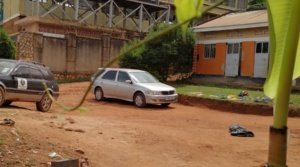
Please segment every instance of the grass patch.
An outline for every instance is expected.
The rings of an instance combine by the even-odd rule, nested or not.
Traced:
[[[196,85],[192,85],[183,84],[179,85],[173,85],[175,86],[178,93],[180,94],[205,98],[223,100],[227,100],[240,102],[247,103],[256,103],[267,104],[271,105],[272,101],[264,95],[263,91],[257,90],[247,90],[239,88],[234,88],[222,87],[212,86]],[[300,94],[299,92],[295,92],[291,94],[290,103],[295,107],[300,107]],[[240,91],[245,91],[249,94],[248,95],[242,97],[238,95],[242,92]]]

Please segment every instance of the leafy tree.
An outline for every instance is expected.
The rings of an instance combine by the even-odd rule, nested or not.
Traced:
[[[16,58],[15,57],[16,50],[15,45],[14,43],[4,30],[0,28],[0,58],[12,59]]]
[[[137,68],[142,69],[148,71],[154,75],[159,79],[165,81],[167,80],[168,76],[178,74],[183,75],[191,72],[192,64],[193,47],[195,42],[194,36],[191,30],[187,31],[186,39],[185,43],[182,35],[182,31],[180,29],[176,29],[160,38],[152,41],[146,44],[142,47],[126,54],[120,60],[119,64],[121,67],[132,68]],[[169,25],[165,24],[161,24],[155,26],[150,32],[146,38],[150,38],[157,33],[169,27]],[[139,41],[134,41],[124,46],[124,51],[130,45]]]
[[[125,67],[130,68],[137,69],[141,68],[141,64],[142,54],[143,52],[144,54],[145,48],[146,47],[142,46],[128,53],[127,51],[130,46],[135,45],[141,41],[137,40],[132,40],[134,41],[130,41],[124,45],[121,51],[121,52],[127,52],[123,56],[127,58],[123,58],[119,63],[119,64],[121,67]]]

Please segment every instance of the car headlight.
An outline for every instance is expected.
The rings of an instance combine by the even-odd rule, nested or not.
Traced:
[[[153,95],[161,95],[163,94],[159,91],[156,91],[148,90],[147,89],[146,94]]]

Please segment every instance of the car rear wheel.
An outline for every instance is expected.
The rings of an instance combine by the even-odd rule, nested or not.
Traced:
[[[95,98],[97,101],[102,101],[104,99],[103,92],[102,88],[101,87],[97,87],[94,92]]]
[[[1,86],[0,88],[0,106],[4,106],[3,105],[5,102],[5,93],[3,88]]]
[[[139,92],[135,94],[134,99],[134,104],[138,107],[145,107],[146,106],[146,102],[144,94],[140,92]]]
[[[37,102],[36,105],[37,110],[42,112],[46,112],[50,109],[52,102],[52,101],[47,94],[44,94],[41,100],[42,101]]]

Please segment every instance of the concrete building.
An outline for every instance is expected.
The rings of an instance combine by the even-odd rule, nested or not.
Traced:
[[[213,75],[231,77],[237,77],[266,78],[268,70],[269,48],[269,39],[267,10],[257,10],[259,11],[254,11],[239,13],[232,13],[195,27],[193,31],[197,33],[197,42],[194,53],[193,70],[195,74]]]
[[[237,13],[232,13],[194,27],[194,32],[196,33],[197,39],[194,51],[193,64],[193,71],[196,82],[231,85],[255,87],[261,87],[267,77],[269,66],[269,40],[268,19],[267,10],[256,10],[258,11],[253,11]],[[300,90],[300,79],[298,79],[292,83],[296,85],[296,89]]]

